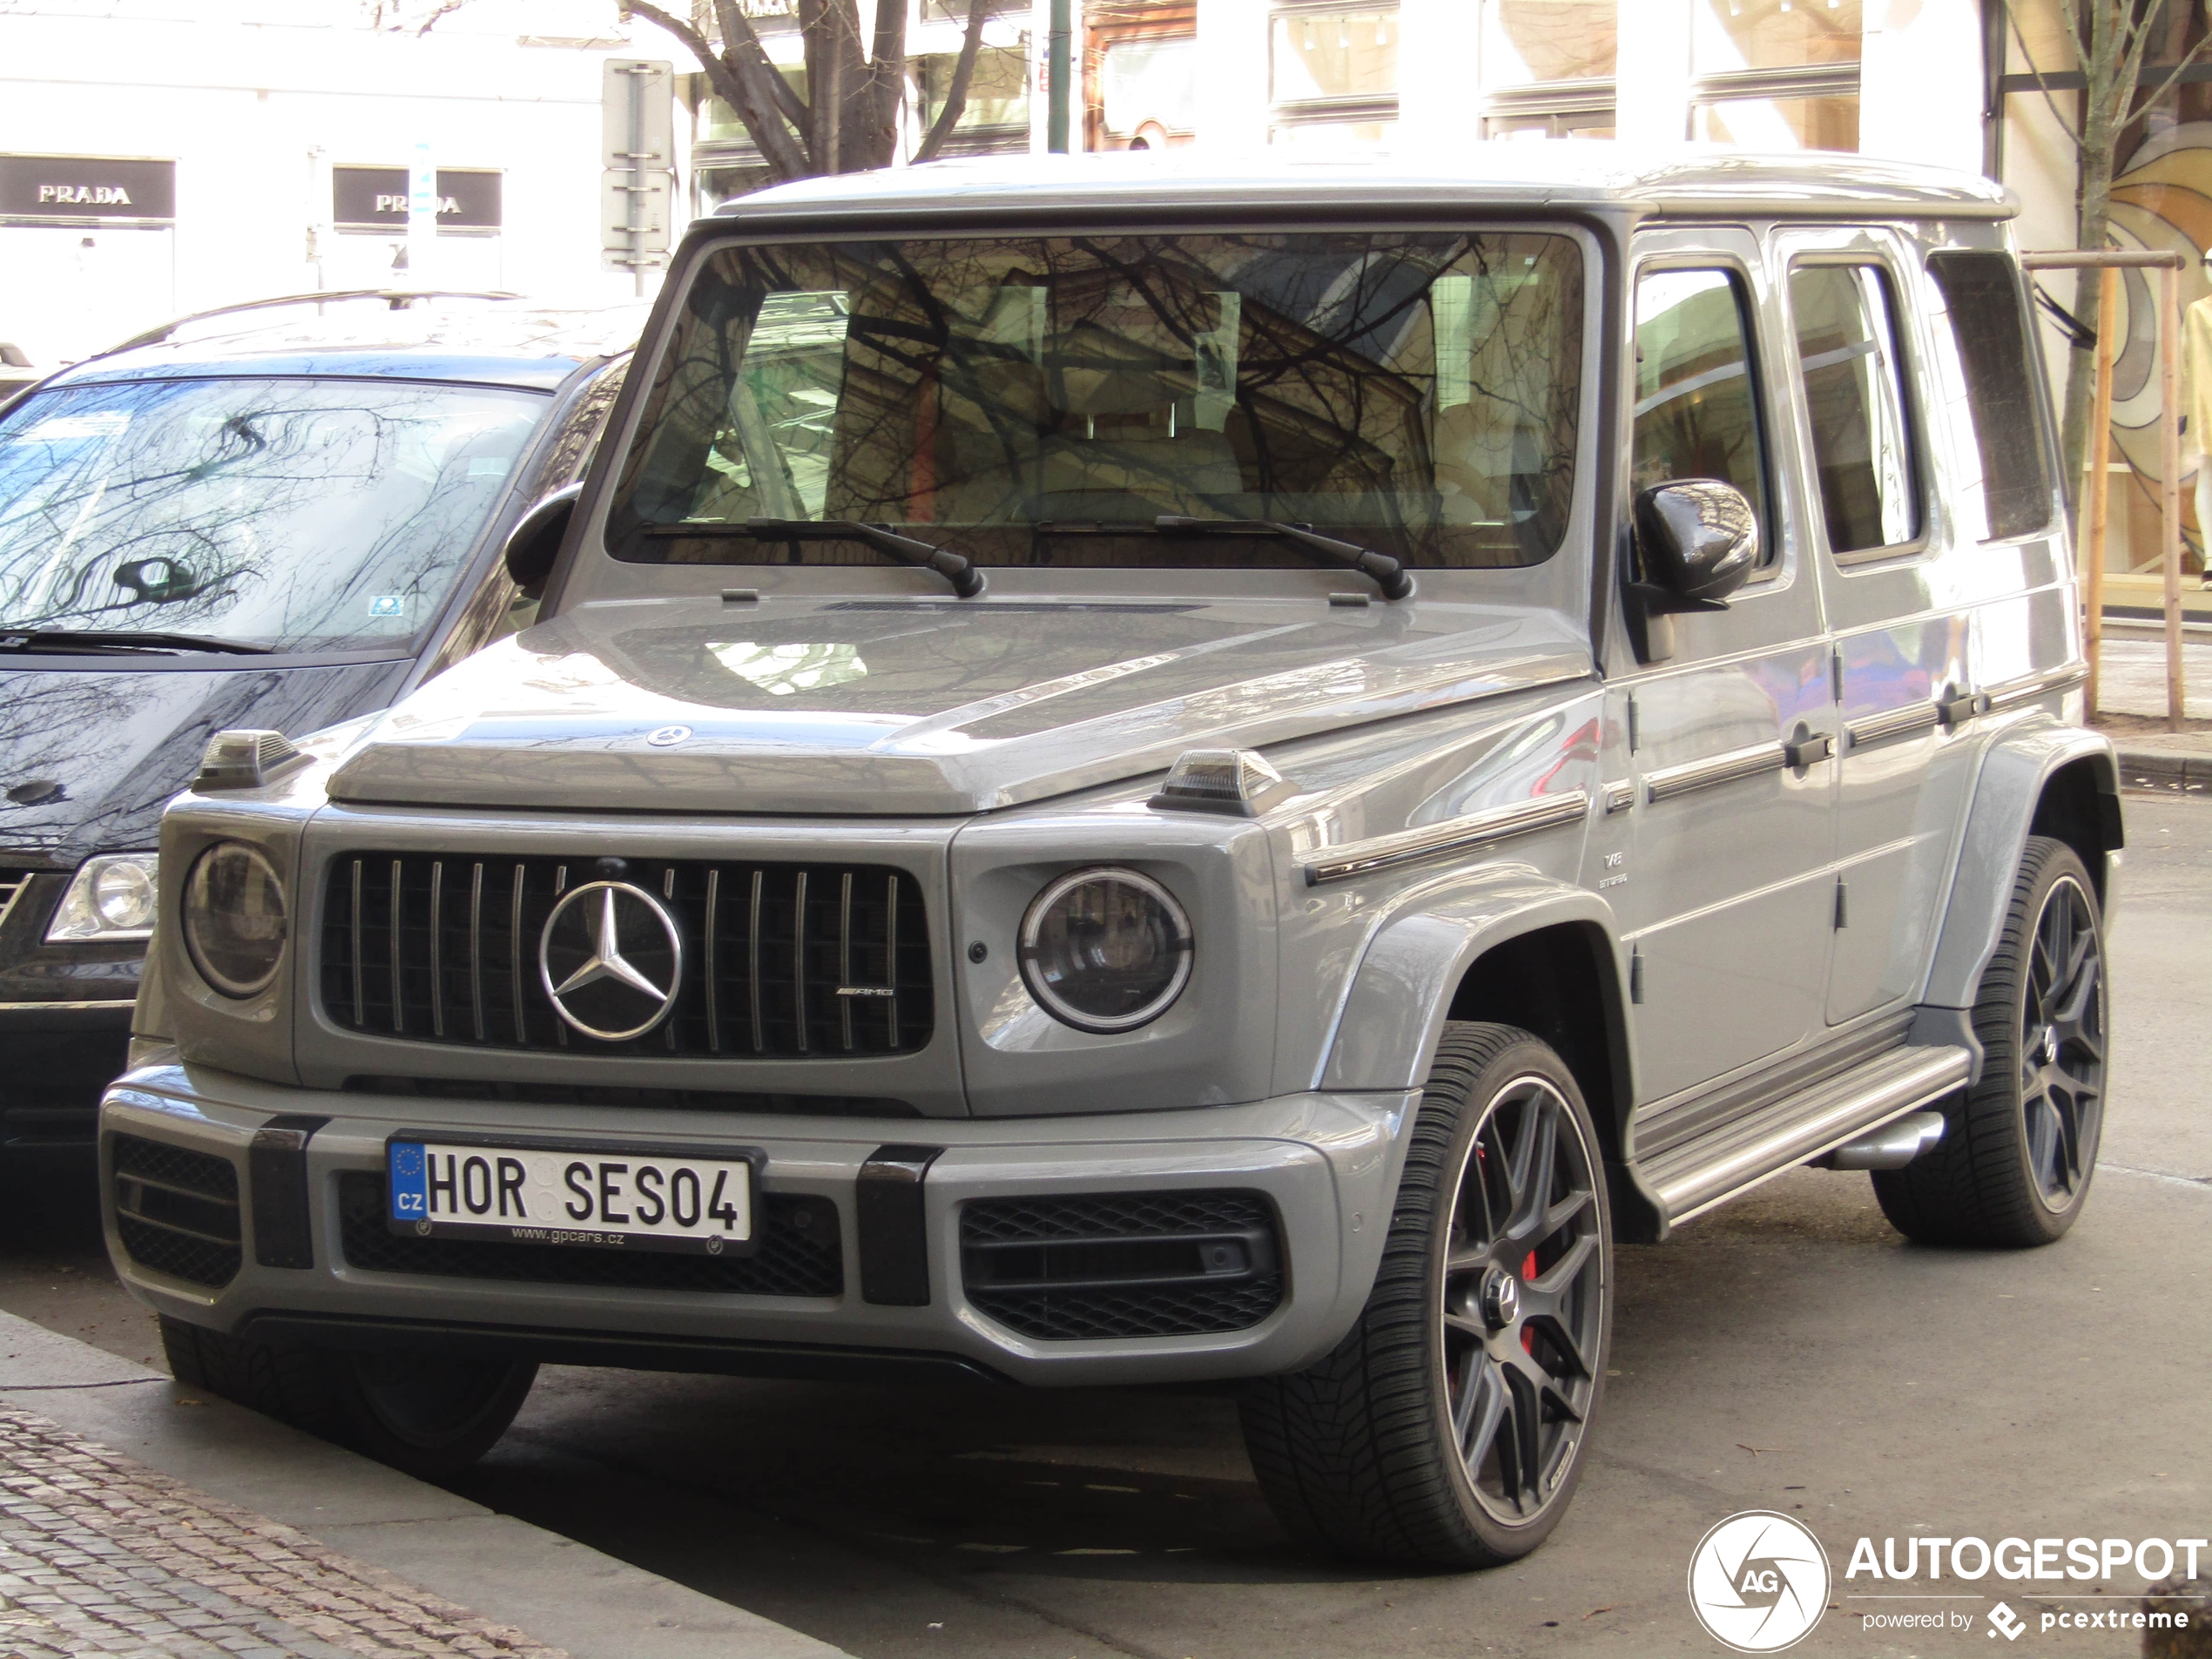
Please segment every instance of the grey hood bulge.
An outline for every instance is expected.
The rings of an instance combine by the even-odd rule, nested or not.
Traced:
[[[59,864],[97,852],[150,848],[157,845],[161,809],[195,776],[209,736],[226,727],[260,726],[299,736],[385,703],[410,664],[400,661],[334,665],[239,667],[216,671],[47,668],[0,671],[0,859],[15,853]]]
[[[331,776],[329,797],[343,802],[513,808],[925,815],[982,811],[1158,772],[1190,746],[1259,745],[1590,674],[1589,646],[1568,617],[1521,607],[1440,604],[1326,609],[1310,598],[1186,603],[893,600],[604,603],[582,608],[467,660],[388,711]]]

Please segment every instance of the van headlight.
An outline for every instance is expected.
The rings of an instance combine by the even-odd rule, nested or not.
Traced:
[[[184,941],[194,968],[213,989],[233,998],[246,998],[264,990],[275,978],[288,930],[283,882],[275,868],[259,850],[239,842],[225,841],[207,848],[194,863],[185,882],[181,918]]]
[[[1185,912],[1163,886],[1146,875],[1123,868],[1092,868],[1066,873],[1045,887],[1032,902],[1022,921],[1020,950],[1022,976],[1035,1001],[1062,1022],[1091,1033],[1111,1033],[1130,1030],[1157,1017],[1177,1001],[1190,974],[1194,940]]]
[[[109,942],[147,940],[156,916],[158,856],[152,852],[100,855],[87,860],[76,872],[51,921],[44,938],[48,943]]]

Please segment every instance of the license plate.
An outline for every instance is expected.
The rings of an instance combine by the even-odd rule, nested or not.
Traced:
[[[704,1253],[744,1252],[752,1238],[754,1167],[750,1159],[703,1157],[658,1150],[536,1148],[396,1139],[388,1143],[388,1227],[402,1235],[469,1237],[517,1243]]]

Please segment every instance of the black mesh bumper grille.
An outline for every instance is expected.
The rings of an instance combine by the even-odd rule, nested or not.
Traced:
[[[816,1196],[768,1193],[761,1196],[761,1247],[749,1258],[718,1258],[675,1253],[514,1244],[479,1239],[415,1237],[388,1231],[385,1177],[380,1173],[352,1170],[339,1177],[342,1251],[347,1265],[367,1271],[536,1283],[701,1291],[761,1296],[837,1297],[843,1287],[839,1215],[832,1201]]]
[[[884,867],[630,860],[618,879],[658,897],[684,943],[672,1013],[641,1037],[609,1042],[577,1032],[557,1016],[540,978],[539,941],[560,894],[602,877],[597,858],[455,857],[375,852],[337,858],[328,868],[319,985],[326,1014],[345,1029],[463,1046],[619,1055],[811,1059],[912,1053],[927,1045],[934,1019],[925,900],[913,875]]]
[[[1048,1341],[1218,1333],[1260,1324],[1281,1303],[1283,1288],[1279,1240],[1271,1205],[1260,1193],[1201,1190],[982,1200],[966,1204],[960,1212],[963,1290],[972,1305],[1022,1335]]]
[[[236,1277],[241,1264],[239,1182],[236,1166],[222,1157],[172,1146],[128,1134],[116,1134],[111,1143],[112,1184],[118,1233],[126,1253],[137,1265],[212,1288],[221,1288]]]

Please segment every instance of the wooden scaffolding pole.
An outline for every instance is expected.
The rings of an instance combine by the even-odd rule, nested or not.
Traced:
[[[2097,706],[2103,625],[2102,609],[2109,500],[2113,376],[2120,284],[2118,269],[2107,266],[2100,271],[2100,305],[2089,445],[2093,459],[2080,567],[2087,675],[2085,702],[2092,719]]]
[[[2099,269],[2101,273],[2098,356],[2098,405],[2089,443],[2097,462],[2091,476],[2090,560],[2085,570],[2077,548],[2077,569],[2083,576],[2085,651],[2089,663],[2087,717],[2094,721],[2101,637],[2102,541],[2106,526],[2110,438],[2110,351],[2117,272],[2121,268],[2156,268],[2160,273],[2158,328],[2161,400],[2160,426],[2161,556],[2169,730],[2179,732],[2182,727],[2185,694],[2182,645],[2180,487],[2180,362],[2182,325],[2179,278],[2186,262],[2182,253],[2168,251],[2101,249],[2023,253],[2020,263],[2027,269]]]

